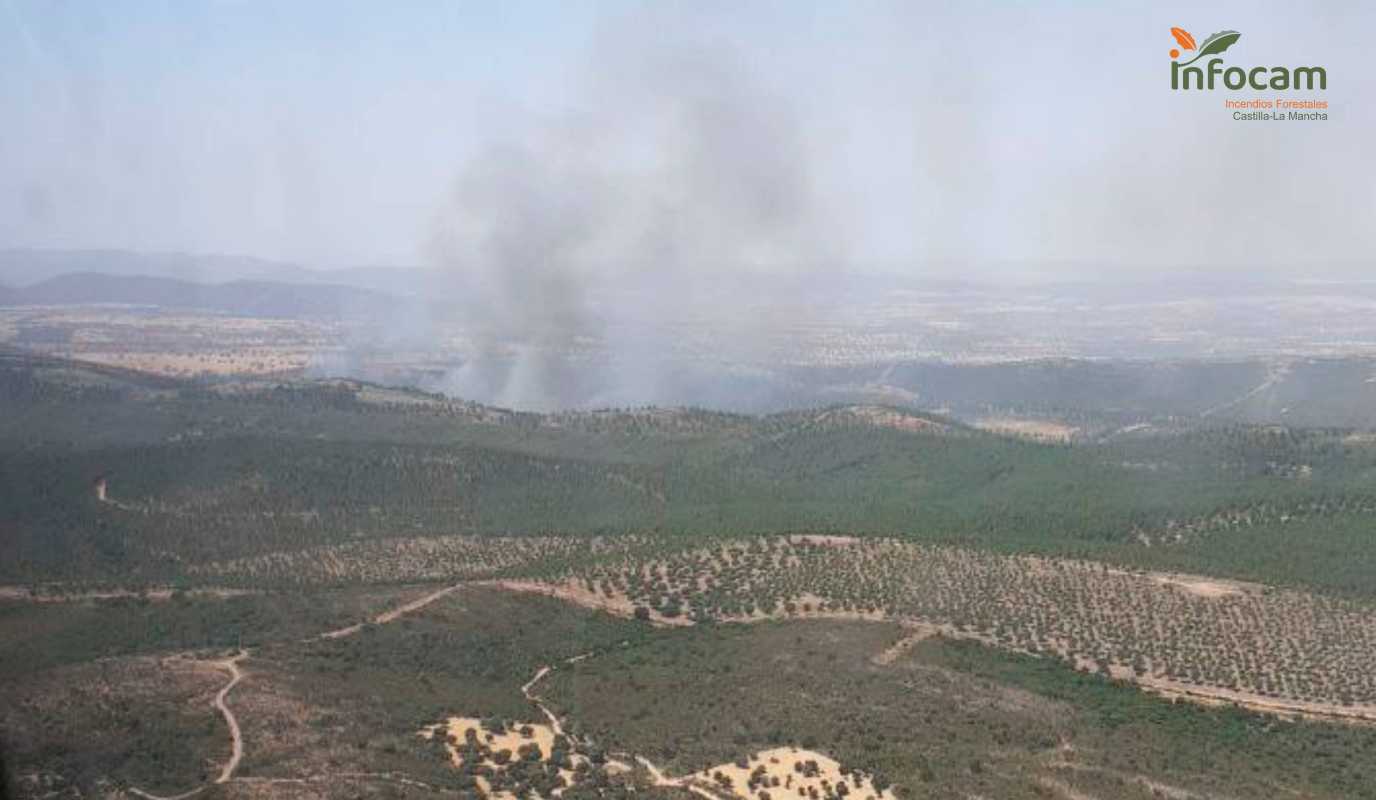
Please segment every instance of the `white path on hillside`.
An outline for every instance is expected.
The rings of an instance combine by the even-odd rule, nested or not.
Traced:
[[[243,753],[242,735],[236,718],[226,702],[227,695],[242,679],[244,675],[237,663],[248,656],[247,651],[241,649],[235,657],[214,663],[227,669],[231,676],[231,680],[216,696],[214,703],[224,717],[230,732],[232,748],[231,757],[224,766],[220,775],[215,782],[221,784],[229,781],[241,760]]]
[[[387,624],[409,613],[419,610],[452,593],[460,588],[463,584],[454,584],[431,593],[403,605],[380,614],[370,620],[320,634],[318,638],[331,639],[343,638],[354,635],[364,628],[369,623],[378,625]]]
[[[1218,412],[1238,406],[1285,380],[1291,372],[1291,366],[1287,361],[1270,365],[1262,382],[1240,396],[1231,400],[1220,403],[1201,412],[1199,416],[1203,418],[1207,418]]]
[[[214,699],[213,704],[224,718],[230,734],[231,742],[231,754],[214,783],[221,784],[228,782],[241,761],[243,753],[243,745],[241,731],[236,718],[226,701],[229,693],[244,678],[244,672],[238,667],[238,662],[248,657],[248,651],[241,649],[236,655],[230,658],[207,662],[196,662],[200,665],[207,665],[227,672],[230,677],[229,682],[221,688]],[[128,788],[131,793],[149,800],[180,800],[191,797],[205,789],[207,785],[203,785],[182,793],[168,796],[157,795],[135,787]]]
[[[223,784],[234,780],[234,774],[243,756],[244,749],[242,733],[237,719],[227,703],[228,694],[246,675],[238,666],[239,662],[249,657],[251,651],[241,648],[236,655],[230,658],[208,661],[192,661],[193,666],[209,666],[229,673],[230,680],[216,695],[213,704],[224,718],[231,737],[231,756],[223,767],[219,776],[211,783],[205,784],[176,795],[158,795],[133,786],[128,787],[129,793],[148,800],[185,800],[196,795],[213,784]],[[321,634],[317,638],[337,639],[353,635],[369,623],[380,625],[389,623],[429,605],[461,588],[462,583],[443,588],[375,616],[371,620]],[[538,675],[527,686],[532,686],[542,675]],[[553,718],[549,711],[541,706],[542,710]]]

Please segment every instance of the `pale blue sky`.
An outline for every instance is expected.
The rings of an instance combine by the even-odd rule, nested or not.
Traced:
[[[681,51],[710,69],[720,59],[789,120],[800,168],[817,197],[809,224],[825,221],[831,256],[851,264],[920,274],[965,274],[970,268],[1047,273],[1047,263],[1089,263],[1136,271],[1199,265],[1220,269],[1272,268],[1301,273],[1334,261],[1370,268],[1376,251],[1376,118],[1369,44],[1376,40],[1376,13],[1369,4],[1150,3],[602,2],[72,2],[0,0],[0,247],[107,247],[248,254],[325,266],[423,263],[434,257],[435,228],[456,213],[449,199],[456,181],[495,143],[554,137],[587,124],[601,131],[587,141],[620,141],[624,151],[575,154],[579,172],[621,174],[654,157],[662,141],[621,131],[626,75],[639,69],[645,53]],[[1222,108],[1224,93],[1182,95],[1168,90],[1172,24],[1203,37],[1225,27],[1244,33],[1228,63],[1327,66],[1329,122],[1271,125],[1234,122]],[[748,169],[737,160],[698,169]]]

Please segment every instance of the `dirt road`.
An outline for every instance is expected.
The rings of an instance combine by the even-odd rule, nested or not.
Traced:
[[[659,767],[643,756],[637,755],[633,758],[645,768],[656,786],[685,788],[707,800],[722,800],[722,798],[696,785],[685,778],[668,778]],[[550,722],[550,726],[556,735],[565,735],[561,721],[532,691],[534,687],[553,671],[554,667],[547,665],[541,667],[530,680],[521,687],[521,691],[528,701],[534,704]],[[631,771],[631,765],[615,758],[609,758],[608,765],[627,771]],[[563,663],[573,664],[595,655],[590,652],[566,659]]]
[[[242,758],[244,750],[242,733],[236,717],[227,702],[228,695],[245,676],[238,663],[251,655],[247,649],[240,649],[234,657],[219,660],[191,662],[197,666],[214,668],[227,672],[231,680],[216,694],[213,704],[225,720],[231,739],[231,755],[213,784],[224,784],[232,780]],[[464,584],[456,584],[438,590],[373,617],[369,622],[373,624],[386,624],[427,606],[459,589]],[[136,787],[129,787],[129,793],[147,800],[185,800],[198,794],[211,784],[203,785],[176,795],[158,795]],[[320,634],[320,638],[339,638],[354,635],[368,623],[358,623],[347,627]],[[526,687],[532,686],[542,677],[543,673],[535,677]],[[552,716],[549,711],[541,706],[547,715]]]
[[[404,615],[421,609],[450,594],[460,588],[464,584],[454,584],[431,593],[398,607],[378,615],[369,622],[379,625],[392,622]],[[348,626],[320,634],[319,638],[332,639],[347,637],[358,633],[368,622],[361,622]]]
[[[227,672],[230,678],[227,684],[219,690],[213,702],[214,706],[224,718],[230,734],[231,742],[231,754],[214,783],[223,784],[231,779],[243,756],[243,744],[241,731],[236,717],[226,702],[230,692],[243,679],[244,673],[237,664],[249,656],[248,650],[240,649],[236,655],[230,658],[213,661],[194,662],[197,667],[210,667]],[[174,795],[158,795],[136,787],[129,787],[129,792],[146,800],[185,800],[204,790],[208,784],[204,784],[185,792]]]
[[[225,783],[231,779],[242,758],[243,752],[242,735],[236,718],[226,702],[227,695],[242,679],[244,674],[237,663],[247,657],[249,652],[242,649],[234,657],[213,663],[229,672],[231,679],[220,691],[215,698],[214,704],[223,716],[230,731],[232,751],[230,759],[223,767],[220,776],[216,779],[215,783]]]

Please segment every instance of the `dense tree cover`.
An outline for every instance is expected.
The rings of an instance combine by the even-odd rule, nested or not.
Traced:
[[[0,372],[8,412],[0,422],[0,577],[9,582],[118,576],[155,582],[187,577],[191,564],[384,537],[427,535],[625,534],[732,535],[805,531],[884,535],[1088,557],[1368,593],[1376,557],[1362,530],[1376,512],[1376,440],[1353,431],[1222,425],[1175,426],[1163,432],[1137,430],[1073,444],[1047,444],[978,433],[951,420],[892,409],[879,414],[839,409],[751,417],[696,410],[624,409],[543,416],[500,411],[428,395],[341,381],[305,384],[190,384],[56,362],[39,367],[6,362]],[[110,503],[96,500],[91,481],[107,475]]]
[[[920,646],[913,655],[918,660],[1031,692],[1078,708],[1105,737],[1099,740],[1110,757],[1127,768],[1140,764],[1150,768],[1217,776],[1232,769],[1254,770],[1279,786],[1307,787],[1298,791],[1347,798],[1376,797],[1376,730],[1369,726],[1339,726],[1305,721],[1287,720],[1234,707],[1212,708],[1165,700],[1140,692],[1130,684],[1083,671],[1070,672],[1049,661],[995,650],[969,642],[942,641]],[[1228,767],[1229,762],[1249,765],[1237,768]]]
[[[0,613],[0,639],[9,646],[0,655],[0,726],[17,770],[28,777],[16,796],[105,796],[128,784],[172,795],[212,779],[230,750],[223,723],[207,700],[226,681],[222,671],[203,668],[206,660],[245,645],[252,653],[241,665],[246,677],[229,698],[248,745],[238,774],[251,778],[337,775],[334,786],[346,786],[350,775],[386,776],[389,772],[452,792],[465,788],[464,777],[416,734],[421,727],[455,714],[538,722],[538,714],[520,690],[539,666],[640,640],[647,626],[579,609],[554,600],[472,588],[389,625],[368,625],[353,636],[321,640],[320,633],[396,606],[407,593],[356,589],[246,597],[48,604],[10,607]],[[373,797],[396,786],[386,782],[359,792]],[[609,789],[586,796],[621,797]]]
[[[302,695],[329,704],[346,702],[355,705],[354,713],[370,715],[372,722],[390,729],[412,731],[450,716],[501,717],[512,720],[542,721],[519,690],[539,669],[591,651],[599,651],[641,639],[649,630],[642,624],[574,607],[549,598],[513,594],[492,589],[471,588],[440,601],[419,614],[396,624],[368,626],[355,636],[296,644],[283,642],[264,649],[256,656],[273,671],[280,671]],[[424,675],[419,692],[413,681]]]
[[[43,675],[148,653],[251,645],[255,680],[316,709],[305,723],[329,768],[402,769],[467,793],[439,752],[417,751],[416,728],[455,713],[530,720],[519,686],[539,667],[591,650],[600,656],[555,674],[551,688],[593,739],[651,753],[687,770],[738,758],[745,749],[788,743],[816,747],[901,785],[907,798],[946,792],[1032,798],[1063,784],[1096,796],[1152,796],[1142,774],[1196,791],[1260,797],[1281,786],[1311,797],[1369,797],[1374,748],[1369,735],[1322,725],[1293,725],[1234,711],[1176,707],[1064,666],[947,641],[922,643],[890,670],[869,660],[896,635],[881,625],[723,627],[710,622],[754,615],[887,614],[927,619],[1000,645],[1199,686],[1237,688],[1266,696],[1351,703],[1376,697],[1367,622],[1376,588],[1376,437],[1361,431],[1172,419],[1093,413],[1062,397],[1094,435],[1055,445],[980,433],[949,418],[899,409],[843,407],[753,417],[691,409],[623,409],[543,415],[517,413],[350,381],[306,383],[183,383],[121,370],[2,357],[0,377],[0,581],[67,593],[104,585],[182,587],[170,601],[131,598],[45,605],[0,603],[0,675],[27,693]],[[115,773],[149,782],[159,766],[176,762],[176,781],[197,779],[212,732],[201,718],[183,719],[121,701],[89,711],[105,737],[87,752],[70,751],[81,703],[42,712],[37,760],[89,787]],[[493,577],[556,580],[627,606],[628,620],[571,609],[553,600],[466,589],[418,616],[335,640],[303,639],[369,617],[380,606],[347,588],[323,595],[283,588]],[[1318,594],[1269,590],[1205,600],[1102,564],[1220,575],[1321,590]],[[856,558],[778,534],[860,535]],[[1110,398],[1132,382],[1090,370],[1086,391]],[[201,598],[184,590],[221,584],[273,593]],[[1251,367],[1227,370],[1230,398],[1259,377]],[[646,620],[704,622],[694,631],[655,632]],[[1316,361],[1315,380],[1349,381],[1349,373]],[[1008,558],[1009,553],[1073,556],[1088,562]],[[1027,383],[1047,382],[1044,365],[1029,368]],[[199,733],[180,745],[171,733],[191,726]],[[1066,742],[1095,754],[1072,760]],[[1284,644],[1260,652],[1255,638]],[[1212,394],[1190,401],[1209,411]]]
[[[397,602],[409,591],[403,587],[358,588],[220,596],[176,590],[168,597],[150,597],[148,593],[85,600],[55,597],[53,602],[0,602],[0,640],[6,644],[0,651],[0,680],[96,659],[191,650],[253,647],[277,641],[291,641],[350,624]]]
[[[0,729],[4,734],[9,764],[14,770],[13,797],[111,797],[128,782],[169,794],[210,779],[215,764],[227,758],[229,747],[219,717],[203,698],[223,681],[209,672],[170,675],[151,658],[86,662],[22,675],[7,674],[0,681]]]
[[[600,652],[639,641],[649,630],[645,625],[574,607],[556,600],[471,587],[388,625],[367,625],[354,636],[293,642],[282,639],[259,648],[247,666],[253,671],[255,684],[275,697],[289,698],[297,712],[261,721],[265,732],[246,731],[259,744],[245,756],[244,774],[294,776],[322,771],[377,773],[392,770],[441,788],[473,791],[473,772],[453,769],[441,738],[425,740],[417,732],[454,716],[478,718],[502,726],[546,721],[520,690],[538,669],[590,651]],[[534,786],[548,776],[518,768],[507,778]],[[620,792],[594,792],[588,796],[620,796]],[[519,762],[519,752],[508,757]]]

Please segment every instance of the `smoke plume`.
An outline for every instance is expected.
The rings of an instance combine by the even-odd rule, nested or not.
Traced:
[[[472,357],[443,381],[446,392],[527,409],[654,402],[670,397],[664,383],[692,365],[672,358],[678,346],[668,320],[692,319],[709,312],[714,325],[736,328],[742,351],[731,355],[749,361],[758,324],[738,288],[786,272],[792,281],[834,262],[838,240],[819,210],[808,150],[794,109],[780,95],[766,90],[730,49],[688,42],[649,50],[615,35],[602,42],[584,80],[586,94],[565,117],[544,119],[491,146],[464,167],[436,224],[432,250],[446,277],[448,292],[472,337]]]

